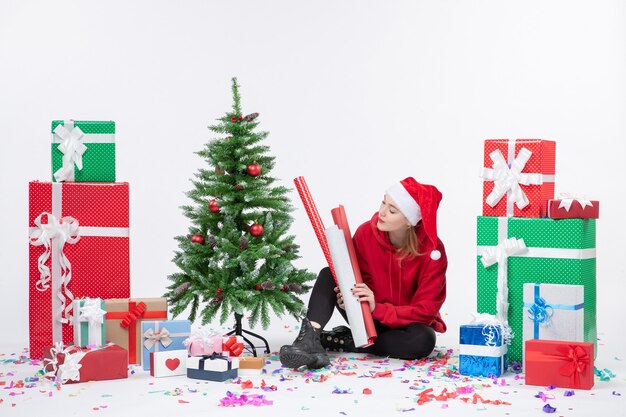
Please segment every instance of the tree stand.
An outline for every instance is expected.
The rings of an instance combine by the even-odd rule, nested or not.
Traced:
[[[246,350],[251,351],[253,356],[257,357],[256,349],[252,342],[242,334],[244,333],[251,336],[256,338],[263,342],[265,346],[265,354],[269,354],[270,350],[269,345],[266,339],[259,335],[248,330],[242,328],[242,321],[243,315],[241,314],[235,313],[235,320],[236,318],[235,328],[226,334],[228,336],[232,335],[241,336],[245,343]]]

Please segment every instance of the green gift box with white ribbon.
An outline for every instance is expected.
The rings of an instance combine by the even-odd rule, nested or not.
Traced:
[[[104,300],[97,298],[86,298],[84,299],[77,299],[73,301],[74,319],[73,317],[74,337],[74,344],[83,348],[90,346],[95,346],[100,347],[106,345],[106,323],[105,319],[106,313]]]
[[[514,334],[509,350],[509,361],[522,361],[524,308],[523,285],[529,283],[578,285],[584,286],[584,341],[596,343],[596,262],[595,239],[595,219],[566,219],[498,217],[478,216],[477,223],[477,242],[478,246],[477,267],[477,312],[493,314],[500,313],[502,319],[507,320]]]
[[[116,182],[116,168],[115,121],[92,121],[54,120],[51,126],[52,143],[51,147],[53,182]]]

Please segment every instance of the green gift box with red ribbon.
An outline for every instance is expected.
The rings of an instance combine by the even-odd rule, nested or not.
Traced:
[[[109,299],[105,300],[106,319],[106,333],[108,341],[115,343],[129,351],[129,364],[140,364],[142,357],[142,322],[145,320],[167,320],[167,300],[164,298],[125,298],[123,299]]]

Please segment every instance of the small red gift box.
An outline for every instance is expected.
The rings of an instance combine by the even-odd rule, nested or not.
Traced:
[[[481,174],[483,181],[483,216],[540,218],[546,216],[548,200],[554,198],[555,150],[556,146],[555,142],[541,139],[519,139],[515,140],[501,139],[484,140],[484,167]]]
[[[54,374],[64,383],[75,383],[102,380],[123,379],[128,377],[128,352],[124,349],[114,344],[110,344],[102,348],[90,350],[74,346],[70,346],[63,350],[61,345],[54,347],[49,347],[44,350],[44,370],[48,373]]]
[[[55,183],[34,181],[29,183],[29,225],[30,231],[29,268],[29,334],[31,358],[42,358],[44,348],[61,342],[67,345],[73,341],[72,314],[72,300],[80,298],[124,298],[130,296],[129,241],[129,183]]]
[[[594,344],[589,342],[559,341],[534,339],[525,341],[525,381],[527,385],[552,386],[564,388],[591,389],[594,384]]]
[[[599,219],[599,201],[574,198],[562,198],[560,199],[551,199],[548,203],[548,217],[555,219],[577,218],[584,219]]]

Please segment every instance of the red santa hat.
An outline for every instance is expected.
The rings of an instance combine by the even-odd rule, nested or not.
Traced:
[[[408,177],[403,180],[395,183],[386,190],[386,194],[395,202],[398,209],[403,213],[410,223],[414,226],[421,220],[425,233],[433,245],[434,250],[430,254],[431,259],[436,260],[440,259],[441,253],[436,249],[437,245],[437,230],[436,221],[437,209],[442,198],[441,192],[434,185],[421,184],[411,177]]]

